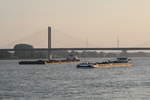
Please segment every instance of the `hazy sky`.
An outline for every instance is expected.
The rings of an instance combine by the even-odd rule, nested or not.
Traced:
[[[47,47],[47,26],[53,26],[53,47],[86,47],[87,41],[89,47],[116,47],[117,35],[120,41],[120,46],[124,47],[125,46],[150,46],[150,0],[0,0],[0,47],[13,47],[13,41],[20,41],[25,43],[24,41],[28,41],[32,43],[37,47]],[[24,40],[19,40],[23,38]],[[28,37],[32,36],[32,38]]]

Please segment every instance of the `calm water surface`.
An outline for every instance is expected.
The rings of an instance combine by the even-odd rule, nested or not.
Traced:
[[[18,61],[14,60],[6,61],[7,60],[0,61],[0,100],[150,100],[150,58],[133,58],[134,63],[133,67],[116,68],[102,69],[77,69],[75,63],[58,65],[59,64],[39,65],[18,65]],[[98,59],[90,59],[96,61],[100,59]]]

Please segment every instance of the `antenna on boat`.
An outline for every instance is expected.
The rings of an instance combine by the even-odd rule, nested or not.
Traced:
[[[51,58],[51,28],[52,27],[48,26],[48,59],[50,62]]]

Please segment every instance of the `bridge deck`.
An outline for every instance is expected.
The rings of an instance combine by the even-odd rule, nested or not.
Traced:
[[[50,50],[54,51],[67,50],[150,50],[150,48],[142,48],[137,47],[133,48],[50,48],[52,49],[45,48],[41,48],[27,49],[0,49],[0,51],[17,51],[15,50],[20,51],[46,51]]]

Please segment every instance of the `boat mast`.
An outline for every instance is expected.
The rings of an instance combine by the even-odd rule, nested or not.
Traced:
[[[48,59],[50,62],[51,58],[51,28],[52,27],[48,26]]]

